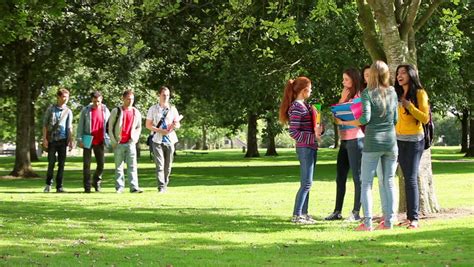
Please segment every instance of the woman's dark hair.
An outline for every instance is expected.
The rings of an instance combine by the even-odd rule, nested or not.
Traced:
[[[417,94],[417,90],[423,88],[419,79],[418,72],[413,65],[409,64],[402,64],[404,65],[399,65],[396,70],[396,77],[398,76],[398,73],[401,68],[404,68],[407,72],[409,77],[409,81],[408,84],[409,88],[405,98],[406,98],[406,100],[410,101],[418,108]],[[404,93],[403,87],[399,84],[398,80],[399,79],[395,78],[395,84],[394,86],[399,100],[401,99]],[[409,113],[407,109],[405,107],[405,114]]]
[[[362,69],[360,74],[361,78],[361,90],[365,90],[363,89],[367,88],[367,82],[365,81],[364,74],[366,69],[369,69],[370,71],[370,65],[365,65]]]
[[[349,99],[344,100],[347,101],[350,99],[354,98],[355,95],[361,92],[361,77],[359,73],[359,71],[354,68],[349,68],[345,70],[344,71],[343,73],[349,76],[352,81],[352,86],[353,87],[349,88],[350,92],[350,94],[348,97]]]

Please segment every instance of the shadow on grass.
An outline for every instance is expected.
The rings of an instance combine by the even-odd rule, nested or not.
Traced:
[[[237,215],[225,214],[248,210],[233,208],[174,208],[164,205],[155,204],[157,208],[133,207],[113,207],[113,198],[108,203],[103,201],[98,205],[103,205],[103,207],[96,206],[92,207],[81,206],[76,199],[61,199],[61,203],[45,206],[45,202],[30,201],[26,202],[8,201],[8,207],[0,207],[0,214],[9,214],[9,218],[5,219],[2,231],[15,231],[18,227],[17,223],[25,223],[17,218],[23,218],[29,224],[41,225],[53,221],[57,223],[57,227],[49,227],[39,230],[41,236],[55,235],[57,228],[65,227],[64,224],[68,222],[74,223],[81,222],[92,223],[90,222],[114,221],[117,228],[103,227],[95,223],[95,232],[109,234],[126,229],[142,233],[161,231],[181,233],[241,232],[252,233],[266,233],[279,232],[294,229],[295,225],[289,221],[290,216],[284,218],[273,216]],[[325,230],[330,223],[319,223],[321,224],[301,226],[307,228]],[[75,236],[74,231],[61,233],[62,238],[86,238]],[[89,234],[84,231],[85,236]]]
[[[309,235],[307,239],[284,239],[274,242],[260,241],[256,243],[246,241],[244,232],[241,240],[223,240],[211,233],[206,237],[168,237],[150,236],[145,233],[136,238],[146,244],[131,242],[124,243],[120,240],[97,240],[97,236],[84,240],[82,235],[65,234],[72,240],[83,240],[73,245],[64,245],[53,253],[49,253],[43,249],[17,244],[3,249],[4,263],[12,265],[36,264],[41,265],[62,265],[66,263],[88,265],[108,265],[187,266],[191,265],[196,266],[296,266],[335,265],[343,266],[352,265],[444,265],[471,265],[474,258],[470,252],[474,248],[472,243],[473,233],[472,228],[456,227],[430,231],[417,231],[373,233],[357,233],[360,237],[350,241],[330,240],[320,240],[311,236],[317,234],[316,228],[300,228]],[[233,231],[252,230],[247,228],[230,229],[237,226],[227,219],[220,221],[229,224],[221,228],[225,231]],[[279,227],[259,218],[253,218],[252,223],[267,228]],[[159,231],[170,231],[162,225],[157,225]],[[186,227],[203,227],[200,225],[191,225],[184,223]],[[174,227],[171,231],[180,230]],[[287,228],[295,228],[293,224]]]

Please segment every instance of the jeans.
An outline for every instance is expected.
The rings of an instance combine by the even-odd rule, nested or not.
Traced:
[[[379,184],[381,185],[380,194],[381,202],[385,204],[382,205],[385,227],[393,227],[393,223],[395,222],[395,216],[396,204],[394,200],[395,192],[394,179],[397,161],[397,152],[362,152],[361,177],[362,184],[361,189],[361,200],[364,213],[364,223],[366,227],[372,227],[372,195],[371,193],[373,181],[379,161],[380,159],[383,176],[378,178],[382,180]]]
[[[130,143],[119,144],[115,147],[114,152],[115,166],[116,190],[123,189],[125,186],[124,170],[122,169],[125,161],[127,165],[127,174],[130,185],[130,191],[137,190],[139,189],[138,180],[137,165],[137,161],[136,144],[128,142]]]
[[[300,187],[296,195],[294,208],[293,215],[300,216],[304,214],[308,214],[308,209],[309,195],[310,189],[312,185],[313,179],[313,174],[315,166],[317,159],[317,151],[311,148],[299,147],[296,150],[300,164]]]
[[[152,141],[152,148],[154,156],[154,160],[156,167],[156,176],[158,185],[158,189],[164,189],[168,186],[172,165],[174,154],[174,145],[158,144]]]
[[[93,184],[95,188],[101,183],[104,166],[105,159],[104,152],[104,143],[99,145],[92,145],[92,149],[83,148],[83,178],[84,190],[91,190],[91,168],[90,170],[92,150],[94,153],[97,165],[93,178]]]
[[[399,152],[398,160],[404,177],[405,185],[405,189],[407,209],[407,219],[411,221],[419,219],[419,199],[418,178],[418,174],[419,166],[422,154],[424,150],[424,139],[417,142],[401,141],[397,141]]]
[[[359,139],[345,140],[341,141],[341,143],[337,158],[337,171],[336,178],[337,188],[335,209],[334,211],[340,213],[342,210],[346,188],[346,183],[349,170],[350,168],[353,176],[354,188],[355,188],[354,199],[353,212],[358,212],[361,206],[360,201],[361,183],[360,179],[361,165],[361,161],[363,146],[364,138],[357,138]]]
[[[63,176],[66,157],[67,145],[67,139],[62,140],[49,142],[48,145],[48,167],[47,171],[46,184],[50,186],[53,184],[54,167],[57,159],[58,162],[58,168],[56,178],[56,189],[63,188]],[[57,152],[57,158],[55,157]]]

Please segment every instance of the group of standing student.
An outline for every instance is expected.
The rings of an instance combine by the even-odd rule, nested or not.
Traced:
[[[123,193],[125,186],[124,164],[127,164],[127,175],[131,193],[142,193],[138,181],[138,170],[136,145],[139,140],[142,128],[142,119],[140,111],[133,106],[134,100],[134,93],[130,90],[125,90],[122,95],[122,105],[115,108],[110,112],[106,105],[102,103],[103,97],[101,93],[97,91],[91,93],[91,103],[81,110],[76,136],[77,145],[83,149],[83,184],[85,193],[91,193],[92,186],[96,192],[100,192],[105,160],[105,149],[110,146],[114,152],[115,170],[115,188],[117,193]],[[72,112],[67,106],[70,93],[66,88],[60,88],[57,93],[57,102],[46,109],[43,120],[43,146],[48,150],[48,168],[44,192],[50,192],[53,182],[53,172],[57,160],[58,168],[56,178],[56,192],[60,193],[64,192],[63,185],[63,177],[67,146],[72,150],[72,125],[73,117]],[[157,172],[158,191],[163,193],[168,183],[173,159],[174,145],[178,140],[175,132],[180,126],[179,120],[181,119],[176,108],[169,103],[170,90],[166,87],[161,87],[159,91],[159,103],[150,108],[147,115],[146,125],[153,133],[157,133],[153,139],[153,151]],[[91,171],[90,167],[93,150],[97,165],[91,183]],[[90,147],[85,147],[83,138],[86,134],[93,137]],[[164,114],[163,110],[172,110]]]
[[[360,75],[355,69],[349,69],[343,72],[343,89],[339,103],[349,102],[360,96],[363,107],[362,115],[358,120],[349,121],[335,120],[338,125],[356,126],[349,129],[340,131],[341,143],[337,158],[336,183],[336,205],[333,213],[328,216],[325,220],[335,220],[342,219],[342,208],[348,171],[351,168],[355,187],[354,206],[349,220],[354,221],[361,220],[359,213],[362,204],[364,215],[363,222],[354,230],[359,231],[370,231],[374,229],[372,207],[373,203],[371,191],[374,177],[377,173],[379,180],[379,190],[383,215],[383,220],[374,228],[378,230],[392,229],[397,219],[395,213],[396,209],[394,177],[398,160],[404,175],[407,206],[407,219],[397,225],[413,229],[418,228],[419,211],[418,176],[419,163],[424,149],[424,136],[422,124],[429,122],[429,112],[428,97],[420,82],[416,69],[411,65],[401,65],[397,67],[395,86],[390,86],[390,73],[387,64],[382,61],[376,61],[370,67],[365,67]],[[308,200],[316,162],[318,145],[316,140],[320,137],[321,129],[312,118],[317,115],[317,110],[305,102],[311,92],[311,81],[305,77],[300,77],[287,82],[280,108],[280,122],[289,124],[290,135],[296,142],[296,149],[300,165],[301,182],[296,197],[292,220],[296,223],[312,224],[316,221],[308,213]]]

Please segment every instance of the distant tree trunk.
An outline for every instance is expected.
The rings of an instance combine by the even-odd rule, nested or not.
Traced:
[[[336,150],[339,146],[339,136],[338,125],[334,123],[333,125],[334,129],[334,147]]]
[[[461,146],[461,153],[466,153],[468,150],[468,142],[469,122],[469,111],[467,108],[463,110],[461,120],[462,129]]]
[[[247,151],[245,157],[257,157],[261,156],[259,154],[257,140],[257,115],[251,113],[248,117],[248,123],[247,144]]]
[[[474,105],[472,102],[471,105],[469,125],[469,130],[470,128],[469,135],[469,144],[468,149],[465,155],[465,157],[474,157]]]
[[[209,148],[209,146],[207,142],[207,127],[204,125],[202,125],[202,149],[204,150],[208,150]]]
[[[274,126],[279,124],[275,121],[275,116],[267,116],[265,120],[267,125],[266,130],[267,148],[265,156],[278,156],[278,154],[276,150],[276,144],[275,140],[277,133],[277,127]]]
[[[268,138],[267,150],[265,156],[278,156],[278,154],[276,150],[275,137],[276,136],[272,133],[268,133],[267,139]]]
[[[34,101],[32,101],[30,105],[31,105],[30,110],[31,108],[30,128],[30,134],[29,132],[30,138],[29,136],[30,140],[29,144],[30,146],[30,157],[32,162],[38,162],[39,160],[37,153],[36,141],[35,128],[35,108]]]
[[[31,109],[31,92],[29,87],[30,85],[30,71],[29,50],[30,44],[26,41],[18,41],[15,45],[15,50],[16,78],[17,94],[16,98],[17,108],[16,112],[17,116],[15,163],[14,167],[10,175],[24,177],[38,177],[37,173],[34,173],[31,165],[30,150],[30,139]]]

